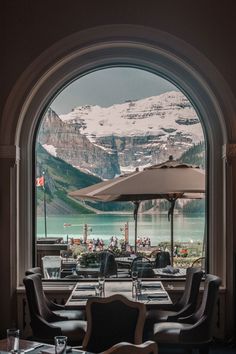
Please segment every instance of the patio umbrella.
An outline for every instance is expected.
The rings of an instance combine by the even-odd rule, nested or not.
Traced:
[[[198,166],[177,162],[171,157],[166,162],[148,167],[141,171],[136,170],[135,172],[117,177],[113,179],[106,181],[75,191],[69,193],[70,196],[86,200],[103,201],[132,201],[135,206],[134,210],[135,230],[135,250],[136,252],[137,228],[137,216],[140,202],[144,200],[159,199],[167,199],[170,203],[169,213],[168,213],[171,223],[171,259],[173,264],[173,216],[175,204],[177,199],[182,198],[191,199],[196,198],[202,198],[202,195],[205,191],[205,173]]]

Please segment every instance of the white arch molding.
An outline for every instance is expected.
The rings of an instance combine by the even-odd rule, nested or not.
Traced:
[[[226,265],[233,260],[227,251],[232,249],[232,229],[225,225],[232,225],[233,219],[230,210],[232,193],[227,191],[226,176],[228,181],[231,185],[230,164],[228,170],[222,158],[222,146],[236,141],[236,123],[233,119],[236,111],[236,104],[233,96],[227,84],[213,65],[200,53],[185,42],[169,34],[151,28],[128,25],[113,25],[93,28],[79,32],[63,39],[44,52],[38,59],[34,61],[22,75],[14,87],[5,106],[2,129],[0,133],[1,144],[9,147],[9,158],[13,152],[13,145],[20,149],[20,161],[18,165],[18,177],[14,183],[21,185],[18,195],[18,211],[11,222],[18,225],[17,234],[20,241],[19,256],[19,279],[22,279],[24,269],[31,264],[32,231],[33,227],[32,214],[32,157],[33,135],[42,112],[61,87],[74,78],[101,67],[128,65],[146,69],[158,74],[171,81],[183,91],[186,96],[190,99],[202,121],[208,146],[208,196],[209,210],[208,214],[210,271],[221,276],[226,285]]]

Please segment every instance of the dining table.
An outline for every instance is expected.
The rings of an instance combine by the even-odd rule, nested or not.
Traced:
[[[168,293],[165,289],[161,281],[143,281],[139,282],[139,291],[134,290],[134,285],[132,280],[122,281],[105,280],[104,284],[104,288],[99,296],[106,297],[111,296],[116,294],[120,294],[128,298],[129,300],[136,301],[143,303],[149,308],[156,307],[163,304],[172,304],[171,298]],[[92,281],[86,282],[77,282],[68,299],[65,306],[68,309],[84,308],[89,298],[97,296],[97,289],[99,285],[97,281]]]
[[[22,339],[20,339],[19,342],[19,353],[26,354],[30,353],[31,354],[54,354],[55,352],[55,347],[54,345],[46,344],[41,342]],[[66,350],[66,353],[75,354],[93,354],[95,353],[84,351],[85,350],[75,348],[68,346]],[[5,338],[0,340],[0,353],[9,353],[7,349],[7,338]]]

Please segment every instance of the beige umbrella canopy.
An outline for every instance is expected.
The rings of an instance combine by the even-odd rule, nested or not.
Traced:
[[[171,157],[166,162],[146,168],[142,171],[137,171],[106,181],[75,191],[69,193],[70,196],[86,200],[103,201],[132,201],[135,205],[134,215],[135,223],[135,252],[136,250],[137,228],[137,216],[139,205],[142,200],[158,199],[160,198],[167,199],[170,203],[169,215],[171,222],[171,259],[173,256],[173,214],[176,200],[179,198],[192,199],[202,198],[201,193],[205,192],[205,172],[196,166],[178,162]]]

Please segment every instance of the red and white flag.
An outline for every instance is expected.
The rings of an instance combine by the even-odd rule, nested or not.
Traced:
[[[44,176],[40,176],[42,177],[37,177],[36,180],[36,187],[42,187],[40,186],[44,187],[44,181],[45,183],[44,178]]]

